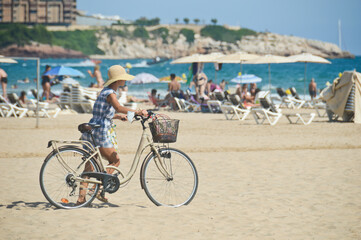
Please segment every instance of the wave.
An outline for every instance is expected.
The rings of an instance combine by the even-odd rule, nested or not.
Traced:
[[[92,61],[88,59],[80,62],[76,62],[60,63],[41,63],[41,66],[45,66],[48,65],[52,67],[60,66],[75,67],[94,67],[95,65],[96,64]]]
[[[146,60],[144,60],[138,63],[132,64],[132,67],[135,68],[147,68],[150,66],[148,65]]]

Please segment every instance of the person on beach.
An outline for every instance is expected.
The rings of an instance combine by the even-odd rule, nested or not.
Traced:
[[[314,82],[314,78],[312,78],[310,83],[309,86],[309,93],[312,101],[316,96],[317,94],[317,85],[315,81]]]
[[[94,68],[93,73],[89,70],[88,69],[88,73],[91,77],[96,79],[97,83],[98,84],[94,84],[92,87],[98,88],[102,88],[104,83],[104,81],[102,77],[102,75],[100,71],[100,66],[98,65],[97,64]]]
[[[168,84],[168,90],[173,96],[178,97],[180,89],[181,89],[181,84],[176,80],[176,76],[173,72],[171,75],[170,73],[170,78],[171,82],[169,83]]]
[[[174,99],[171,95],[172,94],[167,94],[165,98],[164,99],[160,99],[160,95],[158,94],[157,96],[157,90],[152,88],[151,93],[149,96],[150,101],[157,107],[159,107],[170,106],[174,111],[176,108],[176,103]]]
[[[7,77],[8,77],[7,73],[5,72],[6,71],[0,68],[0,80],[3,92],[3,96],[6,100],[7,98],[7,94],[6,90],[8,81]]]
[[[112,142],[110,133],[113,126],[113,119],[118,119],[123,121],[127,121],[127,112],[135,112],[136,115],[147,116],[148,114],[146,110],[135,110],[121,106],[118,101],[116,93],[119,87],[124,86],[126,81],[132,80],[135,76],[129,75],[121,65],[112,65],[108,71],[108,79],[104,85],[104,87],[98,96],[94,104],[93,111],[93,116],[88,123],[101,125],[101,127],[93,130],[94,143],[89,133],[82,134],[81,139],[86,140],[99,147],[100,152],[103,157],[108,160],[110,166],[118,167],[120,163],[120,157],[116,150],[117,146]],[[88,183],[82,183],[80,189],[79,196],[77,204],[81,204],[85,202],[86,190]],[[96,197],[103,202],[108,202],[108,199],[104,197],[104,194],[99,193]],[[86,172],[92,169],[88,161],[84,170]],[[107,173],[111,174],[114,170],[107,170]]]
[[[210,99],[211,93],[216,91],[221,92],[222,90],[220,86],[214,83],[213,84],[213,80],[209,80],[206,85],[206,94]]]
[[[223,79],[219,85],[223,92],[226,91],[226,85],[229,83],[227,82]]]
[[[19,101],[23,104],[25,104],[27,100],[26,92],[25,91],[21,91],[20,98],[19,96]]]
[[[53,77],[54,79],[54,76],[49,75],[45,75],[47,72],[51,70],[51,67],[48,65],[46,65],[45,70],[42,76],[42,83],[41,83],[43,88],[43,92],[42,97],[44,98],[45,95],[45,100],[48,101],[51,99],[51,86],[50,82]]]
[[[206,85],[208,81],[208,79],[205,73],[203,72],[202,72],[198,74],[196,79],[195,80],[195,87],[196,91],[197,101],[201,100],[203,102],[204,100],[208,100],[208,97],[205,95]]]

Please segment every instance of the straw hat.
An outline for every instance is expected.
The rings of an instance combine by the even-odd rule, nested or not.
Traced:
[[[128,74],[124,68],[122,66],[118,65],[114,65],[110,67],[108,71],[108,79],[104,85],[104,87],[106,87],[113,83],[117,81],[122,80],[128,81],[133,79],[135,77],[132,75]]]

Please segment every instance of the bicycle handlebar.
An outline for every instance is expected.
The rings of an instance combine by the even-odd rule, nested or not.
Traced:
[[[136,115],[135,114],[134,119],[138,121],[138,120],[142,120],[144,122],[148,120],[153,114],[154,116],[154,113],[152,111],[148,110],[147,109],[148,115],[149,116],[145,117],[141,115]]]

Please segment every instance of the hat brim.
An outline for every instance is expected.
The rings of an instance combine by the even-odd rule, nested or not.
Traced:
[[[109,79],[104,83],[104,87],[106,87],[113,83],[117,81],[124,80],[124,81],[128,81],[132,80],[135,76],[128,74],[124,74],[120,75],[114,78],[110,79]]]

